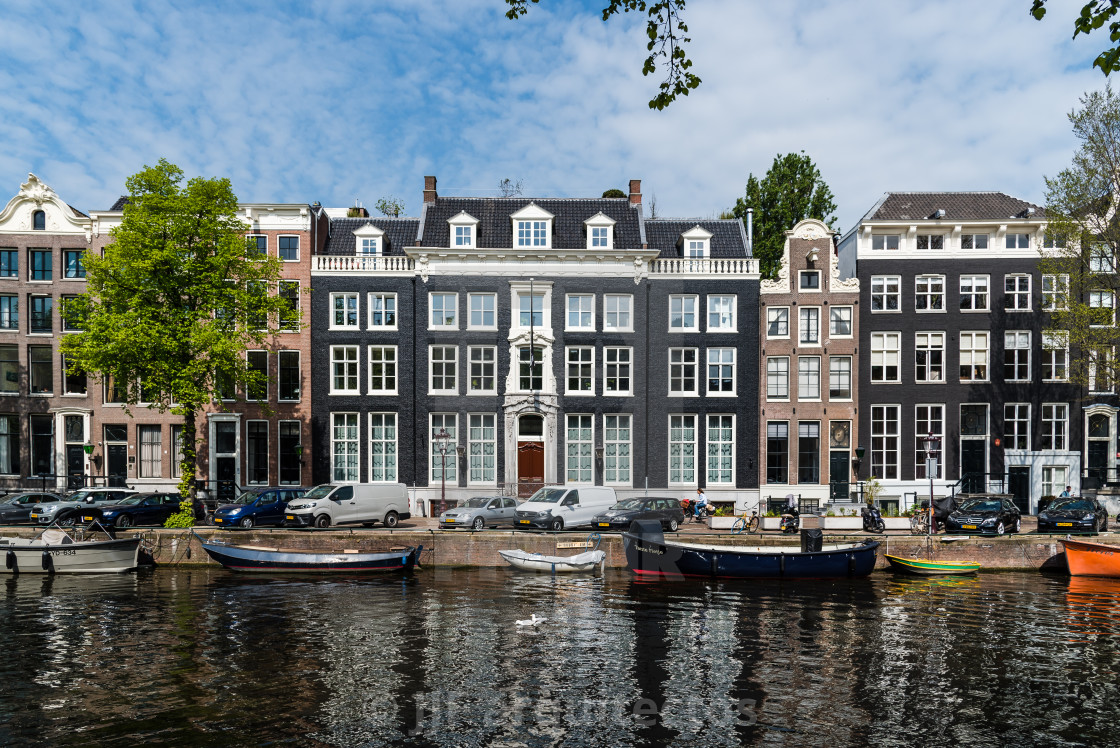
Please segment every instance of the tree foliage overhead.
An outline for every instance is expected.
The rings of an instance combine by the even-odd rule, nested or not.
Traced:
[[[603,192],[601,198],[626,198],[629,196],[623,190],[615,188],[610,188]]]
[[[1112,47],[1104,50],[1094,61],[1094,67],[1099,67],[1105,76],[1120,69],[1120,20],[1113,20],[1120,10],[1120,0],[1091,0],[1083,5],[1079,14],[1074,21],[1074,40],[1080,34],[1088,34],[1108,23]],[[1046,0],[1033,0],[1030,13],[1038,20],[1042,20],[1047,13]]]
[[[65,306],[63,314],[83,331],[63,337],[61,350],[71,371],[86,371],[95,381],[110,382],[127,407],[143,402],[163,412],[169,410],[184,417],[181,491],[185,500],[193,494],[195,470],[195,417],[200,410],[234,391],[253,392],[268,385],[265,374],[246,368],[246,348],[264,346],[281,325],[289,329],[298,322],[298,308],[276,294],[280,270],[279,258],[261,253],[246,234],[248,227],[236,217],[238,203],[227,178],[193,178],[183,185],[183,171],[162,159],[155,167],[146,167],[126,181],[128,199],[121,224],[111,231],[111,241],[102,254],[86,253],[87,292]]]
[[[679,96],[686,96],[700,85],[701,79],[691,72],[693,63],[686,54],[684,45],[692,41],[686,36],[688,29],[682,18],[687,0],[609,0],[602,10],[602,21],[608,21],[612,16],[624,13],[635,12],[647,14],[647,56],[642,69],[644,77],[654,73],[661,67],[665,68],[665,77],[659,87],[659,93],[648,103],[651,109],[663,110]],[[511,20],[527,14],[528,2],[537,3],[541,0],[505,0],[509,8],[505,15]]]
[[[746,221],[748,208],[753,208],[753,242],[754,256],[760,260],[760,270],[764,278],[776,277],[782,258],[786,231],[805,218],[814,218],[822,221],[831,227],[836,220],[833,194],[809,156],[801,152],[776,156],[771,167],[761,180],[750,174],[747,182],[745,197],[738,198],[732,211],[735,216]]]
[[[377,200],[375,207],[383,216],[390,217],[399,217],[404,211],[405,206],[403,201],[393,196],[386,196]]]
[[[1047,305],[1050,295],[1043,289],[1044,305],[1056,306],[1049,323],[1050,338],[1067,338],[1070,349],[1069,380],[1082,385],[1120,383],[1120,368],[1117,364],[1116,346],[1120,344],[1120,330],[1115,323],[1115,304],[1120,285],[1115,269],[1120,246],[1120,99],[1109,86],[1103,91],[1088,93],[1081,98],[1081,107],[1067,115],[1079,144],[1070,166],[1046,181],[1047,248],[1042,249],[1041,273],[1059,278],[1055,302]]]

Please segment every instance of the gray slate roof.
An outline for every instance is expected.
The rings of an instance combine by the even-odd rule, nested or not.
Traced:
[[[650,248],[660,250],[660,258],[682,257],[682,249],[678,244],[680,235],[698,225],[712,234],[710,242],[710,257],[715,258],[741,258],[750,256],[747,239],[742,221],[738,219],[707,220],[666,218],[668,219],[649,219],[645,221],[646,238]]]
[[[363,226],[372,224],[385,231],[383,254],[390,255],[404,255],[403,248],[414,244],[419,228],[419,218],[401,218],[379,217],[377,218],[336,218],[330,220],[330,235],[323,253],[329,255],[354,255],[357,246],[352,232]]]
[[[426,205],[422,246],[435,247],[450,247],[450,230],[448,220],[463,211],[479,220],[476,246],[484,248],[504,248],[513,246],[513,233],[511,215],[532,203],[553,215],[552,247],[560,249],[584,249],[587,245],[584,221],[601,212],[615,221],[614,230],[614,246],[621,248],[640,248],[639,211],[631,206],[627,199],[615,198],[562,199],[517,197],[511,198],[439,197],[435,203]]]
[[[943,220],[1000,220],[1017,217],[1026,218],[1026,209],[1033,208],[1035,217],[1041,217],[1043,209],[1031,203],[997,192],[889,192],[864,216],[863,220],[922,220],[932,218],[937,209],[944,209],[946,213]]]

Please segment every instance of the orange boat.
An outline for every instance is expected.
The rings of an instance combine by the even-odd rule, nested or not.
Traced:
[[[1120,577],[1120,546],[1113,546],[1095,543],[1065,539],[1060,541],[1065,549],[1068,568],[1071,575],[1078,576],[1091,576]]]

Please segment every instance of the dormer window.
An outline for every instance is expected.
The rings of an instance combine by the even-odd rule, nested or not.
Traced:
[[[583,222],[586,228],[587,249],[613,249],[613,229],[615,221],[601,212]]]
[[[33,230],[46,230],[46,222],[45,211],[41,210],[37,210],[33,212]]]
[[[687,259],[707,259],[710,255],[710,240],[713,235],[697,224],[691,229],[683,233],[679,241],[682,251],[682,256]]]
[[[450,247],[455,248],[471,248],[477,246],[477,232],[478,220],[464,211],[448,220],[450,237]]]
[[[551,229],[554,216],[533,203],[526,206],[512,215],[513,227],[513,241],[514,247],[535,247],[546,248],[551,247]]]
[[[353,231],[356,243],[355,254],[359,256],[379,256],[385,254],[384,231],[380,228],[371,224],[367,224]]]

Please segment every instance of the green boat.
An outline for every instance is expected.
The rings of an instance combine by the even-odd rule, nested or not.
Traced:
[[[977,573],[981,565],[976,562],[953,563],[949,562],[939,562],[884,555],[893,569],[912,574],[925,576],[944,575],[961,575]]]

